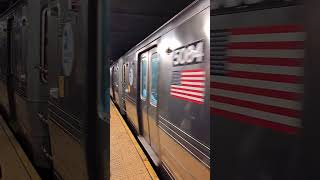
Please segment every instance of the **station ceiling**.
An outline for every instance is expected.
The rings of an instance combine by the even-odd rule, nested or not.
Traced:
[[[4,12],[8,7],[10,3],[14,3],[13,2],[12,0],[0,0],[0,14]]]
[[[108,59],[111,63],[116,60],[137,44],[181,11],[195,0],[111,0],[111,26],[110,35],[111,43],[109,51]],[[3,12],[12,4],[18,0],[0,0],[0,14]]]
[[[111,42],[110,53],[108,58],[111,63],[116,60],[137,44],[169,20],[194,1],[195,0],[111,0],[111,35],[110,33]]]

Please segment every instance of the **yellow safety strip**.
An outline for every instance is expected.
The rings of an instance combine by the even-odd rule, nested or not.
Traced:
[[[4,131],[13,147],[15,150],[18,157],[32,180],[41,180],[40,176],[39,175],[28,158],[21,146],[18,143],[15,137],[9,128],[1,117],[0,118],[0,125]]]
[[[112,103],[113,107],[115,110],[118,116],[125,128],[128,134],[136,149],[139,154],[139,155],[143,162],[150,176],[153,180],[159,180],[159,179],[151,164],[140,146],[132,133],[124,119],[123,119],[121,114],[119,113],[118,109],[117,109],[112,101],[109,101]]]

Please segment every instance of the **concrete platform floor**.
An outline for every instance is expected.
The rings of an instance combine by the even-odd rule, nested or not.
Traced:
[[[0,165],[2,178],[0,175],[0,180],[40,180],[40,177],[32,165],[28,158],[19,144],[5,122],[0,115]]]
[[[143,180],[158,179],[156,174],[146,156],[139,145],[128,127],[126,123],[121,116],[114,104],[111,101],[110,108],[110,116],[111,114],[110,123],[110,164],[111,180]]]

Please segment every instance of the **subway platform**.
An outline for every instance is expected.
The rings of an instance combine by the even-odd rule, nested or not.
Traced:
[[[135,180],[137,179],[142,180],[146,180],[159,179],[148,159],[139,145],[126,123],[122,117],[113,103],[111,101],[110,108],[110,116],[111,114],[110,123],[110,164],[111,180],[125,180],[130,179]]]
[[[40,177],[29,160],[28,158],[11,131],[8,127],[6,123],[0,115],[0,170],[1,168],[0,176],[0,180],[40,180]]]

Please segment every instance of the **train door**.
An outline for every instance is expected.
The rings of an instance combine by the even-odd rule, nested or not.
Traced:
[[[113,83],[113,75],[114,77],[113,73],[114,75],[113,68],[111,65],[110,72],[110,97],[113,98],[114,98]]]
[[[14,87],[14,83],[13,64],[13,51],[12,51],[14,47],[13,46],[13,29],[14,17],[10,17],[7,21],[7,51],[8,55],[7,64],[7,89],[9,105],[10,113],[9,111],[10,115],[9,116],[11,121],[16,121],[16,108],[15,104]]]
[[[113,65],[112,70],[112,93],[113,99],[115,102],[115,97],[116,99],[115,94],[115,68]]]
[[[126,69],[128,65],[126,64],[128,63],[123,63],[122,68],[122,80],[121,87],[122,85],[121,95],[122,107],[124,111],[126,111],[125,98],[125,90],[127,85],[126,78]]]
[[[139,58],[140,68],[140,114],[142,126],[142,130],[143,136],[155,152],[157,155],[159,151],[159,138],[158,134],[157,115],[157,106],[158,98],[157,100],[158,71],[158,55],[155,47],[150,50],[141,54]]]

